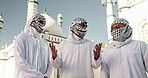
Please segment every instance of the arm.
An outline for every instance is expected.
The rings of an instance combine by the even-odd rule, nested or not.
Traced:
[[[100,56],[96,61],[93,57],[92,61],[93,59],[92,63],[92,67],[95,69],[99,68],[102,62],[102,55],[100,53]]]
[[[95,50],[93,50],[93,54],[94,56],[92,58],[92,67],[96,69],[100,66],[102,61],[101,48],[102,43],[97,44],[95,46]]]
[[[61,68],[62,64],[61,66],[61,58],[58,56],[62,54],[60,54],[61,52],[57,50],[56,50],[55,46],[52,42],[50,45],[51,51],[51,56],[50,60],[51,58],[51,63],[53,67],[57,68]]]
[[[142,47],[142,52],[143,60],[146,72],[148,73],[148,44],[147,46],[144,42],[144,45],[140,47]]]
[[[19,35],[16,40],[15,45],[14,51],[15,53],[15,59],[16,67],[23,73],[25,77],[39,78],[43,78],[44,77],[42,73],[39,71],[37,71],[35,67],[29,64],[27,60],[25,58],[25,46],[26,48],[25,43],[26,45],[25,39],[23,35]]]

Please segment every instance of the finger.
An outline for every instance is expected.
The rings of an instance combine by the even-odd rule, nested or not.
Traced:
[[[57,49],[55,52],[57,56]]]
[[[53,51],[54,49],[54,45],[52,41],[51,46]]]
[[[54,51],[53,46],[51,46],[51,50]]]
[[[95,50],[92,51],[95,53]]]
[[[94,51],[93,55],[95,56],[99,54],[94,50],[92,51]]]
[[[55,46],[53,46],[53,50],[56,50]]]
[[[53,45],[53,49],[56,54],[57,49],[56,51],[56,46]]]
[[[99,49],[99,46],[97,45],[96,44],[95,48],[98,52]]]
[[[51,43],[49,43],[49,47],[51,48]]]
[[[51,48],[53,46],[53,42],[51,42],[50,44]]]
[[[50,46],[52,53],[55,53],[54,45],[52,41],[50,44]]]
[[[101,48],[102,44],[103,43],[99,43],[97,44],[99,49]]]
[[[50,45],[51,48],[52,46],[52,42],[48,45]]]
[[[102,43],[99,43],[100,48],[102,45]]]
[[[52,41],[52,46],[54,46],[54,43]]]
[[[98,52],[95,50],[93,50],[94,54],[96,54]]]

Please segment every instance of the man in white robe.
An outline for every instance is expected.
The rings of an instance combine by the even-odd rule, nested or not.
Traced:
[[[111,29],[111,33],[113,37],[113,42],[108,45],[104,50],[102,58],[103,58],[103,60],[101,70],[101,78],[148,78],[146,74],[147,71],[148,73],[148,49],[147,44],[141,41],[133,40],[131,39],[132,35],[132,29],[129,25],[128,21],[122,18],[117,18],[112,24]]]
[[[73,21],[71,26],[70,27],[70,33],[67,39],[59,44],[57,50],[53,43],[49,45],[52,51],[51,62],[54,68],[60,68],[60,78],[94,78],[93,69],[94,68],[98,68],[100,66],[101,62],[100,49],[101,51],[101,43],[95,46],[94,43],[84,38],[84,37],[86,33],[87,23],[85,19],[81,18],[75,18]]]
[[[31,18],[26,27],[26,32],[24,33],[19,34],[17,37],[15,44],[14,53],[15,51],[15,61],[16,65],[15,78],[49,78],[51,73],[52,69],[50,62],[50,49],[47,41],[42,38],[40,38],[40,33],[42,33],[44,29],[46,22],[46,20],[44,16],[39,14],[36,14]]]

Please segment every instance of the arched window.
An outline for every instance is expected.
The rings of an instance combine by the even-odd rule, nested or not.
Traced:
[[[139,25],[138,31],[139,29],[140,40],[144,41],[144,42],[148,43],[148,20],[146,19],[144,19]]]
[[[145,23],[142,28],[141,31],[142,29],[142,37],[144,42],[148,42],[148,23]]]

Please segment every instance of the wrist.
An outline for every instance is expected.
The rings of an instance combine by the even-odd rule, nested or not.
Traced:
[[[99,54],[97,57],[94,57],[95,60],[98,60],[100,56]]]
[[[52,57],[53,59],[54,61],[56,57]]]

